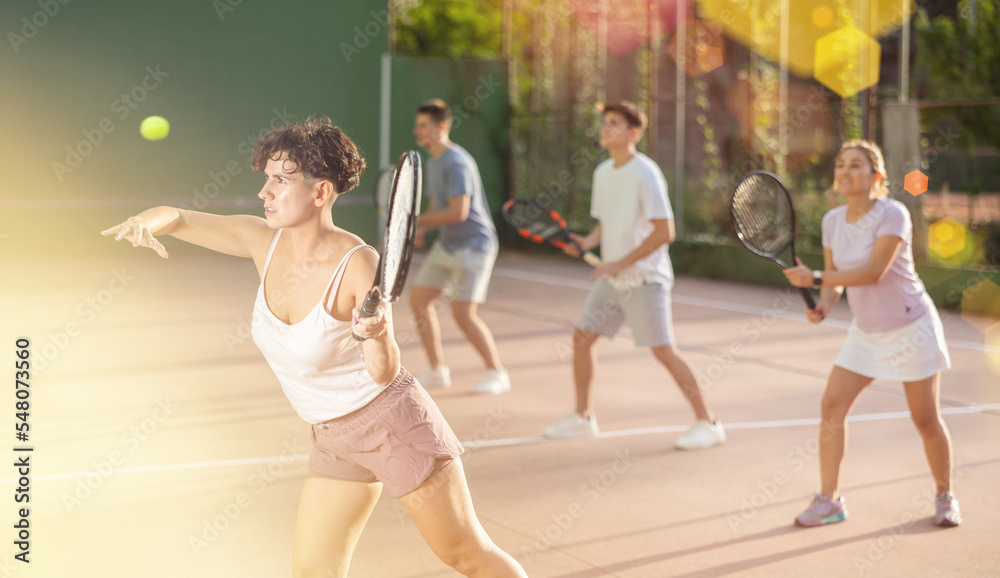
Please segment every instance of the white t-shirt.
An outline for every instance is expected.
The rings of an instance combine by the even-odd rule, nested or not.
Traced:
[[[879,198],[869,211],[854,223],[847,222],[847,206],[843,205],[829,211],[822,220],[822,245],[831,251],[834,265],[840,271],[862,267],[869,262],[876,239],[883,236],[899,237],[904,241],[884,278],[878,283],[847,288],[847,297],[856,325],[864,331],[877,332],[901,328],[921,318],[933,304],[915,270],[912,252],[912,225],[908,211],[900,201]]]
[[[674,219],[667,193],[667,184],[663,173],[654,161],[642,153],[638,153],[621,167],[615,167],[613,159],[608,159],[595,168],[592,194],[591,215],[601,223],[601,247],[602,259],[607,263],[621,260],[638,247],[652,232],[654,227],[650,221],[656,219]],[[619,275],[624,277],[641,271],[669,287],[673,281],[673,273],[667,247],[665,243]]]

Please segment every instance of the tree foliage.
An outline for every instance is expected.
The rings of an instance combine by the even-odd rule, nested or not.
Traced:
[[[500,56],[502,37],[502,0],[390,0],[394,3],[396,14],[396,50],[404,54],[459,58],[496,58]]]
[[[943,16],[929,18],[925,11],[919,9],[915,21],[917,48],[917,67],[924,74],[927,90],[924,96],[936,100],[1000,99],[1000,0],[960,0],[955,17]],[[934,123],[947,119],[957,123],[955,130],[963,136],[963,143],[971,154],[977,145],[986,145],[1000,149],[1000,106],[960,106],[928,109],[921,114],[925,120]]]

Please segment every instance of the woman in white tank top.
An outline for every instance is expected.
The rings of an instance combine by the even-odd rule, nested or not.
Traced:
[[[365,463],[348,470],[314,473],[332,462],[337,467],[348,460],[316,454],[319,443],[336,443],[339,436],[364,420],[370,436],[393,439],[396,431],[378,432],[382,420],[365,418],[392,402],[394,412],[419,405],[422,420],[427,413],[437,420],[426,424],[422,448],[425,463],[419,471],[403,471],[399,480],[385,480],[385,487],[407,509],[426,541],[443,561],[464,575],[527,576],[514,559],[492,544],[475,515],[460,458],[461,446],[428,396],[400,365],[400,351],[395,341],[390,306],[383,306],[375,316],[358,320],[358,309],[373,281],[378,257],[359,237],[334,225],[330,207],[338,196],[356,187],[366,164],[352,141],[324,115],[298,125],[276,129],[264,136],[254,149],[252,167],[266,177],[258,196],[263,202],[264,218],[246,215],[224,216],[166,207],[151,208],[102,233],[156,251],[163,259],[169,256],[155,235],[166,234],[221,253],[253,259],[262,280],[254,310],[253,335],[297,413],[312,425],[317,447],[310,458],[310,473],[301,492],[294,542],[293,567],[294,576],[346,576],[354,548],[383,487]],[[384,444],[383,454],[408,449]],[[392,453],[384,461],[409,463]],[[344,428],[345,420],[356,420]]]
[[[815,309],[806,311],[810,323],[820,323],[832,309],[846,286],[854,320],[829,377],[821,405],[820,450],[821,490],[810,506],[795,519],[799,526],[817,526],[846,520],[847,509],[838,487],[847,438],[846,415],[862,391],[876,378],[902,380],[911,416],[921,436],[935,484],[935,525],[956,527],[962,520],[958,503],[952,491],[951,440],[939,410],[940,372],[950,366],[942,325],[937,312],[914,268],[911,246],[912,226],[905,208],[898,201],[887,199],[886,171],[881,149],[871,141],[855,140],[844,143],[836,158],[833,189],[846,197],[847,203],[828,212],[823,219],[824,268],[813,272],[800,263],[783,271],[791,284],[797,287],[820,287],[821,293]]]

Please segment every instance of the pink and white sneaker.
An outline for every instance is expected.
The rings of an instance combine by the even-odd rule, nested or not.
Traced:
[[[957,526],[962,523],[962,516],[959,508],[959,504],[953,493],[949,491],[944,491],[936,497],[935,503],[936,511],[934,522],[937,526],[948,527],[952,527]]]
[[[810,506],[795,518],[796,525],[807,527],[811,527],[842,522],[847,518],[848,514],[843,496],[833,500],[822,494],[817,494]]]

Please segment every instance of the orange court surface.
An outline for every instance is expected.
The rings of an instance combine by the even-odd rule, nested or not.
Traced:
[[[943,375],[941,402],[954,445],[955,485],[966,522],[946,530],[932,525],[933,485],[918,434],[910,422],[901,383],[876,381],[854,407],[841,486],[851,517],[844,523],[807,530],[792,525],[819,486],[816,439],[820,396],[851,316],[844,301],[821,327],[807,324],[797,291],[678,277],[673,302],[676,334],[730,440],[723,446],[693,453],[675,450],[672,443],[694,419],[678,388],[648,352],[634,346],[627,328],[614,341],[600,341],[595,408],[602,432],[596,439],[547,441],[539,434],[571,410],[570,332],[589,284],[586,265],[562,256],[501,253],[482,315],[493,331],[514,389],[499,396],[475,396],[471,389],[481,376],[482,365],[443,308],[442,329],[454,386],[430,392],[467,449],[463,459],[478,515],[495,542],[517,558],[532,578],[731,576],[999,576],[1000,556],[1000,351],[984,343],[986,328],[1000,321],[941,311],[954,367]],[[146,250],[116,244],[94,258],[15,259],[2,294],[4,338],[10,356],[18,336],[32,339],[30,565],[14,560],[16,532],[8,523],[0,563],[0,576],[97,578],[134,577],[290,577],[296,506],[310,448],[309,427],[295,415],[249,335],[249,318],[259,279],[250,261],[181,248],[174,240],[167,262]],[[355,551],[352,578],[431,578],[457,575],[435,558],[398,502],[383,494]],[[416,373],[425,363],[404,298],[393,308],[405,365]],[[5,521],[17,519],[17,472],[10,464],[0,473]],[[8,386],[2,405],[8,464],[14,460],[15,389]]]

